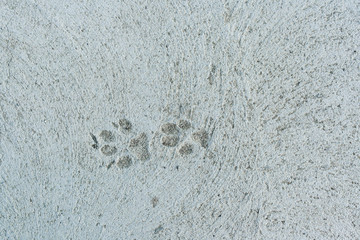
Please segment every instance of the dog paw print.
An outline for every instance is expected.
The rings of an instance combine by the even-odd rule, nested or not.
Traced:
[[[114,142],[115,140],[115,136],[112,132],[107,130],[102,130],[99,135],[99,139],[101,139],[101,142],[98,141],[98,139],[94,134],[90,133],[91,136],[94,143],[93,142],[92,146],[94,149],[98,149],[100,148],[100,151],[103,155],[108,156],[114,155],[117,151],[117,148],[109,143]],[[103,146],[100,147],[102,141],[103,144],[104,142]]]
[[[177,150],[180,155],[183,156],[189,155],[193,153],[195,149],[195,144],[199,145],[203,148],[208,148],[209,135],[205,129],[200,129],[196,131],[189,134],[188,131],[193,125],[188,121],[183,119],[179,119],[176,124],[168,122],[163,124],[160,128],[162,136],[161,137],[161,145],[166,147],[173,148],[179,146]]]
[[[115,165],[120,169],[129,168],[136,160],[143,161],[148,160],[150,157],[149,146],[148,148],[149,143],[147,135],[143,132],[137,135],[134,133],[132,123],[124,118],[120,119],[118,123],[111,123],[118,131],[103,130],[96,136],[90,132],[91,137],[93,141],[92,147],[100,152],[104,157],[109,157],[111,161],[107,165],[108,169]],[[116,157],[114,156],[119,155]]]

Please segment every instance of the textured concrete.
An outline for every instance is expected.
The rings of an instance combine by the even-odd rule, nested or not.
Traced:
[[[360,73],[359,69],[360,23],[360,6],[357,0],[331,1],[259,1],[198,0],[188,1],[81,0],[77,1],[53,0],[0,0],[0,239],[289,239],[360,239]]]

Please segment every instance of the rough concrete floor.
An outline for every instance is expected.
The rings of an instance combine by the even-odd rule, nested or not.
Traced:
[[[109,0],[75,1],[53,0],[0,0],[0,239],[242,239],[360,239],[360,58],[360,3],[355,0],[333,1],[228,0],[160,1]]]

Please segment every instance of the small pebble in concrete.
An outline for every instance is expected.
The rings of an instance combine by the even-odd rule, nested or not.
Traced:
[[[163,230],[163,227],[161,225],[155,229],[154,232],[156,234]]]
[[[160,200],[156,197],[153,197],[151,201],[153,207],[156,207],[159,201]]]

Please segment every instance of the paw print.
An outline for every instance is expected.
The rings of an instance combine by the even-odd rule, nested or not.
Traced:
[[[110,162],[107,166],[108,169],[115,165],[120,169],[129,168],[134,162],[136,160],[144,161],[150,159],[150,154],[148,148],[149,142],[146,134],[141,132],[138,136],[132,131],[133,129],[131,122],[124,118],[120,119],[118,123],[111,123],[118,131],[102,130],[96,137],[94,134],[90,133],[92,139],[94,143],[92,145],[93,148],[100,151],[103,156],[111,158]],[[121,152],[121,154],[117,153]],[[116,157],[116,155],[120,155]]]
[[[102,141],[104,143],[110,143],[115,141],[115,136],[112,132],[107,130],[103,130],[99,135],[99,137]],[[108,144],[104,144],[100,149],[100,151],[103,155],[108,156],[110,156],[116,153],[117,152],[117,148],[114,146]],[[100,145],[100,144],[97,137],[94,134],[90,133],[91,136],[94,143],[93,142],[92,146],[94,149],[99,149]]]
[[[171,148],[178,147],[176,146],[180,145],[177,150],[177,151],[181,156],[185,156],[189,155],[193,153],[195,148],[194,144],[197,144],[204,148],[208,148],[209,135],[205,129],[200,129],[194,132],[190,133],[190,136],[188,136],[188,130],[192,127],[190,122],[183,119],[179,119],[176,124],[168,122],[163,124],[160,128],[162,136],[161,137],[161,145]]]
[[[147,134],[143,132],[137,133],[134,131],[132,123],[128,120],[124,118],[115,123],[113,121],[112,125],[116,128],[116,131],[107,130],[103,130],[96,136],[90,132],[90,135],[93,141],[92,147],[100,152],[100,154],[108,160],[107,169],[109,169],[114,165],[121,169],[129,168],[135,163],[149,160],[151,156],[149,139]],[[158,151],[162,152],[166,149],[176,152],[183,157],[190,155],[201,148],[207,149],[209,144],[209,133],[203,128],[193,131],[192,130],[192,123],[184,119],[180,119],[176,123],[168,122],[161,125],[160,130],[156,132],[151,141],[152,151]]]

